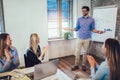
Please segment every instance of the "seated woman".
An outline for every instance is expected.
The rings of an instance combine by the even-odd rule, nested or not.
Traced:
[[[1,35],[0,33],[0,73],[3,72],[10,71],[14,69],[18,68],[19,64],[19,60],[17,50],[16,48],[12,46],[12,44],[11,40],[10,35],[6,33],[2,33]]]
[[[43,60],[45,53],[48,49],[48,46],[44,47],[43,46],[42,52],[40,46],[39,47],[40,40],[37,34],[33,33],[35,34],[31,34],[30,39],[30,45],[28,50],[27,51],[27,55],[26,53],[27,57],[27,61],[30,61],[27,63],[27,67],[31,67],[42,62],[40,61]]]
[[[120,75],[119,77],[120,73],[120,45],[118,41],[114,39],[107,39],[104,44],[102,50],[106,57],[106,60],[99,65],[97,63],[93,57],[91,56],[87,56],[89,64],[91,65],[91,79],[94,80],[120,80]]]

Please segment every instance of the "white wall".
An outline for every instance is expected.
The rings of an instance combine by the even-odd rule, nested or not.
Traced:
[[[75,51],[75,45],[76,47],[75,43],[76,45],[76,39],[71,39],[73,40],[62,40],[52,41],[48,41],[48,43],[50,47],[48,53],[49,51],[49,57],[50,59],[62,57],[67,56],[74,55]]]
[[[38,33],[40,37],[41,41],[41,46],[47,45],[48,36],[47,23],[47,0],[3,0],[4,10],[5,22],[5,26],[6,32],[10,34],[12,39],[13,45],[14,46],[18,49],[19,56],[21,64],[22,67],[24,64],[24,58],[23,54],[26,53],[26,49],[28,48],[29,44],[29,38],[31,33]]]

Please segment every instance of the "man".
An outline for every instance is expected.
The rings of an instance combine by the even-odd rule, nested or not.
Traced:
[[[82,9],[83,16],[79,18],[78,18],[76,26],[76,28],[70,28],[71,31],[77,31],[77,36],[78,36],[76,48],[75,57],[75,66],[70,70],[75,70],[79,68],[80,59],[80,55],[82,47],[84,48],[84,51],[82,65],[82,70],[85,71],[86,71],[86,59],[87,53],[89,46],[91,36],[91,32],[98,33],[98,34],[102,34],[103,32],[104,31],[96,30],[95,29],[95,22],[93,18],[89,16],[89,7],[87,6],[83,6]],[[68,30],[66,27],[65,30]]]

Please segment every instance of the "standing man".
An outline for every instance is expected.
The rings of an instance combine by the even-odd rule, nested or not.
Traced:
[[[80,55],[82,47],[84,48],[84,52],[82,62],[82,70],[85,71],[86,71],[86,59],[87,53],[89,46],[91,36],[91,32],[98,33],[98,34],[102,34],[103,32],[104,31],[96,30],[95,29],[95,22],[93,18],[89,16],[89,7],[87,6],[83,6],[82,9],[83,16],[79,18],[78,18],[76,26],[76,28],[70,28],[71,31],[77,31],[77,36],[78,36],[76,48],[75,57],[75,64],[73,68],[70,70],[75,70],[79,68],[80,60]],[[65,30],[68,30],[66,27]]]

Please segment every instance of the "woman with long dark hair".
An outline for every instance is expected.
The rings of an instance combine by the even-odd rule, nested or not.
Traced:
[[[109,39],[106,40],[103,46],[102,50],[106,57],[106,60],[99,65],[97,63],[93,57],[91,56],[87,56],[88,60],[89,64],[90,62],[91,70],[91,79],[94,80],[120,80],[120,45],[118,41],[114,39],[109,38]]]
[[[1,34],[0,35],[0,73],[3,72],[10,71],[16,68],[18,68],[19,64],[19,60],[17,50],[16,48],[12,46],[12,42],[9,34],[7,33],[3,33]]]

